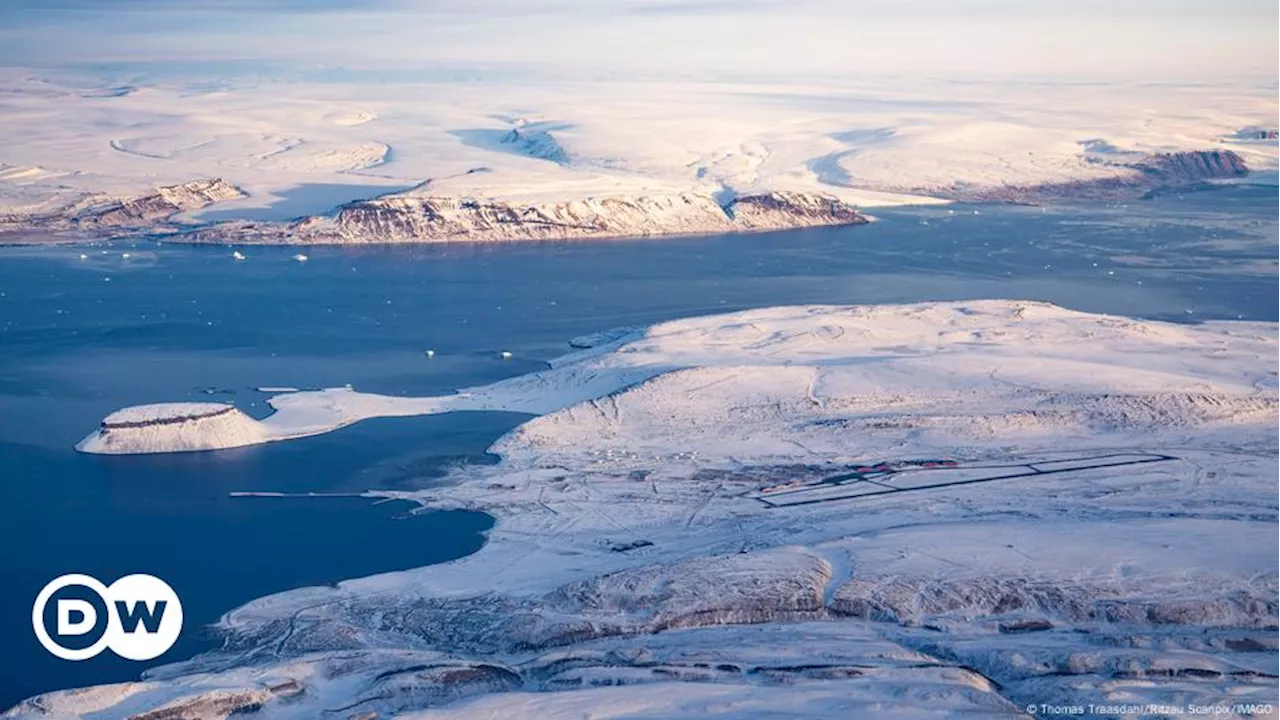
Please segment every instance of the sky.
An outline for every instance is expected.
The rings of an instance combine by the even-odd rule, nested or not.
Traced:
[[[1147,81],[1276,81],[1278,2],[1261,0],[681,0],[315,0],[0,0],[0,65],[58,67],[121,63],[157,69],[235,63],[238,67],[289,68],[333,67],[386,72],[445,68],[554,77],[785,77],[848,75],[959,77],[1017,76],[1068,79],[1137,79]]]

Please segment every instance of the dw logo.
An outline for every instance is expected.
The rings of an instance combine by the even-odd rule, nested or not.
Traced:
[[[145,574],[128,575],[107,586],[89,575],[67,574],[54,579],[41,590],[35,601],[32,612],[33,629],[42,646],[58,658],[75,661],[90,659],[108,648],[123,658],[140,661],[157,658],[176,642],[181,630],[183,619],[181,603],[172,588],[159,578]]]

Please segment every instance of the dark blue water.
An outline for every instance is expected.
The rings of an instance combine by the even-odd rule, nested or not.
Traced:
[[[1166,195],[1124,207],[1056,208],[967,207],[881,211],[872,226],[682,239],[476,246],[309,249],[307,264],[290,259],[296,250],[247,248],[248,261],[233,262],[229,249],[146,244],[89,247],[0,248],[0,573],[0,708],[41,690],[134,678],[146,665],[103,656],[77,664],[54,659],[38,646],[29,627],[30,604],[42,584],[65,572],[86,572],[108,582],[133,571],[166,578],[182,597],[188,620],[180,643],[157,662],[181,659],[210,645],[203,626],[238,604],[269,592],[444,561],[476,551],[491,520],[480,513],[434,513],[398,519],[407,508],[355,499],[249,499],[228,497],[235,489],[343,492],[386,487],[421,487],[450,465],[489,461],[483,450],[523,416],[493,413],[376,420],[310,439],[216,453],[139,457],[82,456],[70,448],[105,415],[123,406],[156,401],[209,400],[232,402],[254,415],[265,411],[257,386],[321,387],[351,383],[361,391],[430,395],[538,369],[575,335],[606,328],[713,312],[791,303],[873,303],[985,298],[1040,299],[1082,310],[1181,321],[1277,318],[1277,193],[1275,188],[1233,187]]]

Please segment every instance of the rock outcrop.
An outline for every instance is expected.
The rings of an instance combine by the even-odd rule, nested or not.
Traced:
[[[725,210],[735,223],[746,229],[763,230],[837,224],[855,224],[864,223],[868,220],[851,206],[832,197],[807,193],[773,192],[765,195],[751,195],[737,198],[727,205]]]
[[[261,443],[266,441],[267,433],[261,424],[233,406],[219,403],[161,403],[133,407],[113,413],[104,419],[99,428],[75,446],[78,451],[94,454],[132,454],[221,449]]]
[[[145,226],[168,218],[178,213],[196,210],[220,201],[242,198],[246,196],[240,189],[220,179],[213,179],[160,187],[153,193],[129,199],[108,202],[104,205],[96,203],[73,215],[73,222],[81,228],[102,227],[124,227]]]
[[[98,232],[120,230],[163,230],[163,224],[178,213],[197,210],[222,201],[244,198],[246,194],[236,186],[216,178],[159,187],[147,194],[124,198],[107,195],[93,195],[81,198],[65,206],[42,210],[33,214],[0,215],[0,229],[10,226],[19,229],[39,229],[57,231],[79,231]]]
[[[1228,150],[1208,150],[1147,154],[1131,160],[1126,152],[1113,160],[1101,154],[1087,154],[1088,162],[1115,168],[1116,174],[1110,177],[1033,185],[1012,185],[992,186],[958,185],[950,187],[910,188],[905,190],[965,202],[985,202],[1038,204],[1050,202],[1105,201],[1139,198],[1151,192],[1214,180],[1245,176],[1249,171],[1244,161],[1236,152]]]
[[[722,206],[711,195],[694,193],[651,196],[589,198],[575,201],[521,204],[502,201],[404,194],[348,203],[331,216],[317,216],[280,224],[227,223],[199,230],[188,237],[195,242],[253,244],[323,244],[481,242],[707,234],[865,223],[870,221],[853,206],[834,197],[816,194],[778,192],[739,197]]]
[[[1156,179],[1163,184],[1174,184],[1193,183],[1208,179],[1217,179],[1241,176],[1247,174],[1248,169],[1242,158],[1234,152],[1227,150],[1213,150],[1190,152],[1162,153],[1153,155],[1133,167],[1148,176]]]

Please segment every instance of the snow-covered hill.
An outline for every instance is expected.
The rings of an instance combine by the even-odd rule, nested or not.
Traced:
[[[1271,86],[1192,84],[1000,82],[915,79],[909,83],[873,76],[740,81],[555,80],[466,83],[430,80],[360,84],[292,83],[154,83],[115,93],[110,79],[0,70],[0,109],[9,135],[25,139],[0,149],[0,232],[83,231],[98,235],[146,232],[158,226],[202,230],[191,237],[222,242],[387,242],[649,235],[800,227],[841,221],[854,208],[961,200],[1038,203],[1130,199],[1157,188],[1217,180],[1274,182],[1276,100]],[[80,213],[83,205],[128,205],[157,191],[215,177],[246,194],[216,193],[207,209],[185,204],[104,216],[100,223]],[[263,226],[262,218],[297,220]]]
[[[54,194],[29,205],[0,214],[0,232],[11,231],[43,230],[56,233],[71,230],[83,233],[118,233],[133,230],[151,232],[165,229],[170,220],[179,213],[199,210],[216,203],[248,197],[244,192],[220,179],[190,181],[168,186],[161,186],[139,195],[119,197],[104,193],[82,196],[71,193]]]
[[[1080,313],[1036,302],[984,301],[896,306],[771,308],[671,322],[576,340],[589,347],[556,360],[544,371],[437,398],[384,397],[344,389],[277,395],[262,426],[269,440],[318,433],[368,417],[503,408],[538,415],[495,443],[498,465],[460,469],[430,490],[369,493],[439,507],[481,508],[499,517],[485,548],[457,562],[263,597],[224,616],[224,649],[152,672],[147,681],[44,696],[11,711],[10,717],[218,716],[256,706],[268,717],[303,718],[340,708],[343,716],[476,717],[557,716],[746,718],[773,711],[794,717],[895,713],[903,717],[1018,716],[1030,705],[1277,703],[1276,325],[1268,323],[1170,324]]]
[[[773,192],[765,195],[737,197],[723,207],[710,195],[689,193],[666,196],[608,197],[565,202],[537,203],[513,203],[439,197],[409,193],[347,204],[332,216],[317,216],[290,223],[230,223],[217,225],[193,232],[185,238],[193,242],[252,244],[313,244],[475,242],[728,233],[870,222],[858,209],[829,195]]]

